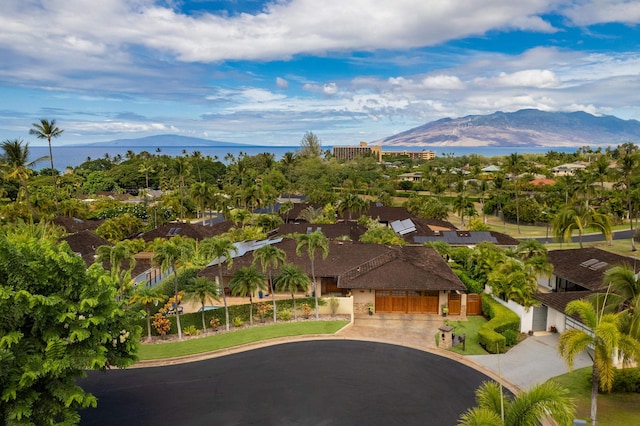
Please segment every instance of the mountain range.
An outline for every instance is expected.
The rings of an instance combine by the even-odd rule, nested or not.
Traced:
[[[480,147],[484,146],[501,147],[573,147],[607,145],[613,146],[627,142],[640,143],[640,120],[625,120],[612,116],[597,116],[584,112],[549,112],[532,109],[524,109],[513,113],[497,112],[486,115],[470,115],[459,118],[446,118],[431,122],[388,137],[371,142],[371,145],[411,147]],[[93,146],[126,147],[220,147],[241,148],[249,145],[170,134],[164,134],[133,139],[123,139],[87,144]]]
[[[170,134],[164,134],[132,139],[121,139],[104,142],[99,142],[87,144],[93,146],[126,147],[165,147],[169,146],[178,147],[242,147],[248,145],[235,143],[216,141],[207,139],[192,137]]]
[[[471,115],[454,119],[450,118],[440,119],[388,137],[374,141],[371,145],[394,146],[449,147],[479,147],[483,146],[504,147],[573,147],[607,145],[616,145],[627,142],[639,143],[640,139],[640,120],[625,120],[612,116],[597,116],[584,112],[547,112],[534,109],[525,109],[510,113],[498,112],[487,115]]]

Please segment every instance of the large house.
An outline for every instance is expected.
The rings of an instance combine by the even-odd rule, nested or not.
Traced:
[[[621,266],[633,269],[636,273],[640,272],[640,259],[620,255],[592,247],[579,249],[555,250],[548,252],[548,261],[553,265],[554,271],[550,277],[539,277],[538,282],[541,292],[533,296],[542,304],[534,330],[554,329],[561,332],[568,328],[586,328],[579,321],[579,319],[565,314],[566,307],[569,302],[586,298],[596,292],[607,291],[604,284],[605,272],[614,267]]]
[[[316,279],[318,296],[340,296],[353,295],[354,313],[365,313],[372,304],[376,312],[404,314],[442,314],[442,306],[448,306],[450,314],[465,315],[467,310],[466,288],[444,260],[435,250],[420,246],[388,246],[373,244],[366,244],[350,241],[330,241],[328,255],[325,259],[317,250],[314,262],[314,271]],[[252,249],[244,243],[241,253],[234,257],[232,267],[228,268],[225,262],[220,270],[216,259],[199,274],[217,281],[221,272],[223,285],[226,289],[233,274],[240,268],[251,265],[253,261]],[[296,240],[288,238],[280,238],[252,243],[254,249],[266,244],[272,244],[285,252],[287,261],[298,265],[311,277],[311,261],[307,255],[297,256],[296,251]],[[305,293],[312,295],[312,286]]]

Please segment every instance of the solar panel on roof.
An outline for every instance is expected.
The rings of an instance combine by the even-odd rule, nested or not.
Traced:
[[[404,235],[408,233],[416,231],[415,224],[409,218],[404,220],[397,220],[390,223],[391,226],[394,231],[395,232],[401,235]]]
[[[589,265],[589,269],[594,270],[599,270],[608,265],[608,263],[603,261],[601,261],[599,262],[594,264],[590,266]]]
[[[599,262],[599,260],[597,259],[591,258],[593,259],[590,259],[581,263],[580,266],[587,267],[589,267]]]
[[[168,232],[167,231],[167,236],[172,236],[175,229],[176,228],[171,227],[173,228],[170,228]]]

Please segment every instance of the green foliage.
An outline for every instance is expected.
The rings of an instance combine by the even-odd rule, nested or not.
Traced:
[[[329,300],[329,304],[331,311],[332,315],[334,315],[336,314],[339,307],[340,303],[338,299],[334,297],[331,297]]]
[[[636,367],[637,368],[630,368],[616,369],[614,375],[614,379],[612,389],[613,392],[627,392],[640,393],[640,368]]]
[[[361,242],[373,244],[398,245],[405,245],[407,244],[405,240],[393,231],[393,229],[385,226],[374,226],[369,228],[365,233],[361,235],[360,240]]]
[[[292,314],[291,310],[287,309],[282,309],[284,310],[280,310],[277,312],[277,316],[278,320],[285,321],[289,321],[291,318]]]
[[[189,325],[188,327],[184,327],[182,331],[183,331],[183,334],[189,336],[196,336],[200,334],[200,330],[195,327],[195,325]]]
[[[534,223],[540,220],[541,213],[543,210],[542,206],[533,198],[525,197],[527,198],[522,197],[518,199],[518,208],[519,218],[521,223]],[[516,221],[516,206],[515,199],[512,199],[503,205],[503,212],[505,220]]]
[[[124,214],[107,220],[100,225],[96,230],[96,234],[108,240],[113,243],[120,241],[133,236],[142,231],[144,227],[144,224],[142,220],[128,214]]]
[[[466,287],[468,293],[472,293],[479,294],[483,292],[484,286],[480,282],[473,279],[469,277],[469,276],[466,272],[459,269],[453,269],[453,270],[463,283]]]
[[[235,327],[241,327],[244,323],[243,319],[239,316],[235,316],[232,321],[232,325]]]
[[[519,335],[519,333],[511,329],[506,329],[508,330],[504,330],[501,334],[505,337],[505,342],[506,346],[513,346],[518,343]]]
[[[518,334],[520,323],[520,319],[517,314],[497,302],[489,295],[482,296],[482,306],[483,314],[491,319],[478,330],[479,343],[490,353],[499,353],[504,352],[506,344],[506,338],[502,333],[507,330],[511,330]]]
[[[80,420],[76,410],[96,405],[96,399],[77,385],[77,379],[84,376],[86,369],[104,369],[109,366],[126,367],[135,362],[141,328],[134,323],[139,317],[137,312],[124,310],[116,300],[117,284],[98,264],[87,269],[82,259],[74,254],[66,245],[50,239],[15,234],[0,236],[0,341],[0,424],[51,424],[52,420],[67,424],[76,424]]]

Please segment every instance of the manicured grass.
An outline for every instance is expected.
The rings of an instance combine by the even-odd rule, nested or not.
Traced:
[[[612,394],[599,394],[597,398],[597,424],[601,426],[624,426],[638,424],[640,417],[640,394],[632,393],[616,393]],[[568,389],[575,399],[577,416],[578,419],[589,420],[591,403],[591,385],[589,379],[591,376],[592,367],[585,367],[563,375],[555,377],[552,379]]]
[[[332,334],[346,325],[349,321],[341,320],[333,321],[313,321],[295,322],[253,327],[214,335],[177,342],[154,344],[143,344],[138,352],[139,360],[145,360],[162,359],[195,354],[207,352],[280,337],[314,334]]]
[[[462,343],[455,347],[451,348],[451,351],[464,355],[486,355],[487,353],[482,346],[478,343],[478,330],[487,320],[482,316],[468,316],[468,321],[445,321],[446,324],[453,327],[455,335],[460,335],[465,334],[466,341],[465,342],[465,350],[463,351]]]

